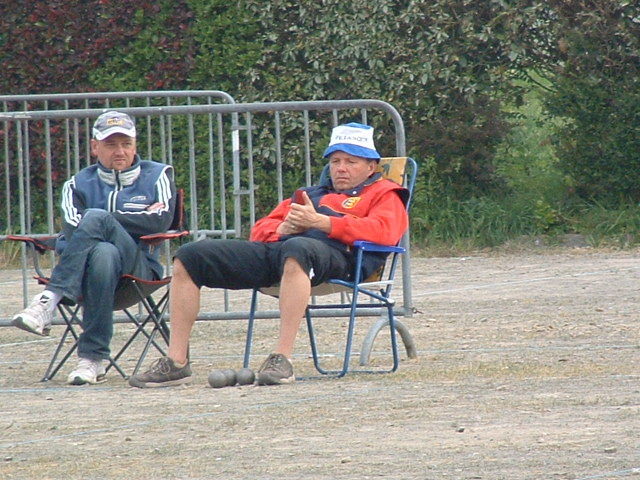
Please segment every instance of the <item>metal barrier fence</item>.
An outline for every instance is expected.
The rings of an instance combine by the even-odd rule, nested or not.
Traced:
[[[23,110],[10,110],[6,103],[0,115],[0,153],[4,159],[4,172],[0,173],[5,189],[0,210],[6,213],[0,220],[0,241],[9,233],[46,235],[59,231],[60,226],[56,218],[58,193],[65,179],[91,162],[89,148],[92,120],[107,109],[118,109],[135,117],[139,132],[145,132],[146,148],[142,148],[140,134],[138,139],[140,156],[174,165],[177,186],[185,189],[189,224],[193,239],[207,237],[230,238],[246,238],[253,223],[300,185],[311,185],[318,177],[325,162],[321,155],[329,139],[331,128],[337,124],[355,120],[376,126],[378,149],[386,156],[402,156],[406,155],[404,126],[398,111],[385,101],[367,99],[327,101],[256,103],[234,103],[233,98],[224,92],[139,92],[96,94],[55,95],[55,100],[62,101],[62,108],[51,108],[52,96],[11,97],[13,102],[23,101]],[[411,315],[411,284],[409,255],[402,262],[402,303],[395,308],[399,315]],[[247,318],[247,312],[229,310],[229,292],[225,292],[224,311],[201,312],[199,318],[209,320]],[[22,249],[23,304],[30,300],[30,266]],[[75,101],[107,101],[111,103],[99,107],[68,108]],[[278,311],[259,310],[257,318],[276,318]],[[168,93],[162,105],[152,105],[152,98]],[[41,100],[45,109],[32,110],[25,107]],[[188,99],[199,98],[200,104],[190,100],[178,106],[174,97]],[[322,316],[341,316],[347,312],[327,310]],[[360,313],[365,315],[378,314],[379,309],[362,309]],[[132,99],[145,101],[145,106],[132,106]],[[0,317],[0,326],[9,325],[9,319]],[[165,259],[169,266],[170,253],[167,249]],[[0,102],[7,102],[9,97],[0,97]],[[213,98],[226,104],[212,103]]]

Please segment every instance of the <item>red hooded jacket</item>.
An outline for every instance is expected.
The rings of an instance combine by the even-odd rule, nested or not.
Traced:
[[[380,174],[375,174],[362,184],[349,191],[339,192],[333,190],[330,180],[320,185],[304,188],[318,213],[329,215],[331,223],[331,230],[329,234],[316,229],[312,229],[297,235],[319,239],[337,248],[348,251],[355,240],[364,240],[386,245],[396,245],[408,227],[408,217],[405,206],[408,196],[408,191],[394,182],[381,178]],[[250,241],[273,242],[283,240],[291,236],[281,236],[275,232],[279,224],[283,222],[289,212],[292,199],[285,199],[270,214],[256,222],[251,232]],[[364,278],[382,263],[386,255],[371,254],[369,259],[365,261]]]

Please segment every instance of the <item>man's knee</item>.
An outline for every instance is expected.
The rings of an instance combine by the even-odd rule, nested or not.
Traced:
[[[193,283],[193,279],[184,265],[180,259],[176,257],[173,262],[172,269],[172,283],[178,283],[189,282]]]
[[[100,279],[102,277],[120,275],[121,265],[121,260],[120,253],[116,247],[112,244],[107,242],[99,242],[91,251],[87,260],[87,272],[94,278]]]
[[[91,208],[84,212],[80,223],[88,223],[92,222],[101,221],[106,218],[111,216],[111,214],[105,210],[101,209]]]
[[[120,253],[114,244],[106,242],[101,242],[91,249],[91,254],[89,252],[88,265],[95,268],[100,268],[107,267],[114,264],[120,263]]]
[[[118,223],[110,213],[101,209],[87,209],[84,213],[77,228],[84,231],[89,235],[102,237],[107,230],[111,229],[114,225]]]
[[[297,258],[293,257],[287,257],[284,262],[283,269],[283,275],[297,273],[301,272],[305,273],[304,269]]]
[[[308,264],[311,250],[310,246],[310,242],[314,242],[314,240],[303,237],[294,237],[286,240],[283,244],[281,250],[283,258],[287,260],[291,258],[296,260],[299,265]]]

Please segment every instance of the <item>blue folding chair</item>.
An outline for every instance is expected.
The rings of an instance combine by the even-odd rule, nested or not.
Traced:
[[[346,301],[329,304],[309,304],[305,312],[308,333],[315,368],[320,374],[341,377],[349,372],[352,346],[356,325],[356,316],[365,309],[368,314],[373,310],[386,311],[387,320],[377,326],[388,324],[390,332],[390,351],[392,359],[392,366],[386,370],[359,369],[352,371],[371,373],[389,373],[397,370],[400,360],[396,331],[400,331],[410,356],[415,356],[415,349],[407,329],[395,319],[394,308],[395,301],[391,296],[397,268],[400,258],[406,251],[401,241],[396,245],[381,245],[365,241],[356,241],[354,245],[356,256],[356,262],[351,280],[332,279],[312,289],[312,296],[320,296],[335,293],[348,293],[340,296]],[[349,318],[341,370],[328,370],[322,366],[315,331],[312,312],[325,309],[349,309]],[[414,159],[407,157],[387,157],[380,160],[378,169],[385,177],[408,188],[409,196],[406,204],[407,212],[410,207],[417,174],[417,165]],[[259,292],[271,296],[278,296],[279,286],[253,290],[249,315],[243,365],[249,366],[256,312]],[[361,278],[362,262],[365,255],[372,252],[389,254],[385,266],[365,280]],[[368,302],[360,302],[360,296],[365,296]],[[328,170],[326,166],[322,175],[328,175]],[[368,337],[375,337],[377,331]]]

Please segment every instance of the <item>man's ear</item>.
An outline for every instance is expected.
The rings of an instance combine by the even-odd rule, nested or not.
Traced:
[[[91,153],[93,156],[97,156],[96,150],[98,143],[98,141],[94,139],[91,139],[90,142],[90,147]]]

